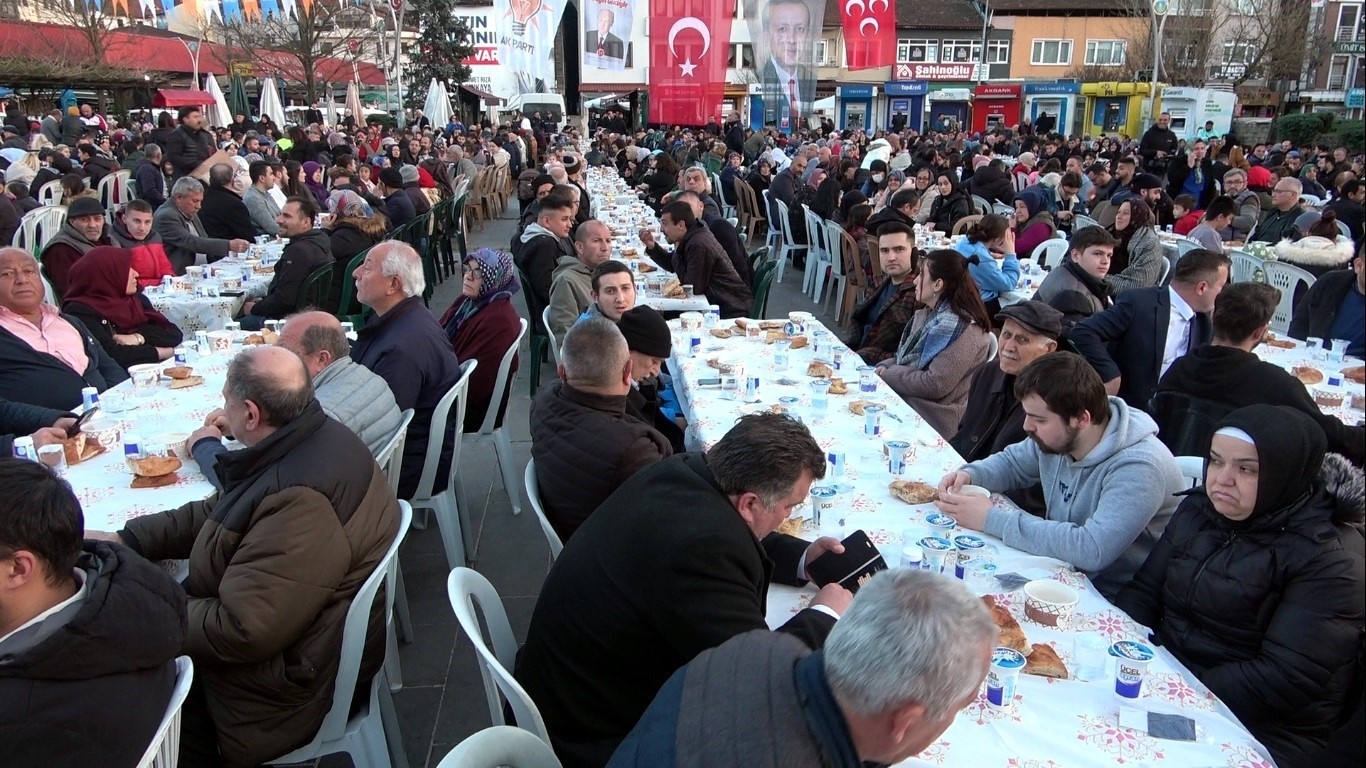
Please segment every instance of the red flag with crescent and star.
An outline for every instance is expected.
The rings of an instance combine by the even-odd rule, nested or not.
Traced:
[[[856,70],[893,66],[896,62],[896,17],[893,0],[836,0],[842,3],[842,17],[847,69]]]
[[[651,0],[649,28],[650,52],[649,121],[659,123],[701,126],[718,114],[724,93],[730,41],[733,4],[704,0]]]

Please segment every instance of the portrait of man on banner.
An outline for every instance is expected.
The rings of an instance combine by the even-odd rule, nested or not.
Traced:
[[[758,61],[762,62],[759,68],[760,86],[764,107],[764,124],[775,124],[785,134],[804,126],[805,115],[812,114],[815,97],[817,74],[813,60],[816,37],[819,33],[824,11],[824,0],[753,0],[746,8]]]
[[[631,30],[634,22],[630,0],[590,0],[584,4],[584,66],[605,70],[622,70],[626,68],[630,49]]]

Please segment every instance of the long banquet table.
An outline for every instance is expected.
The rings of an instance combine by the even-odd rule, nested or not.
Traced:
[[[769,409],[785,397],[795,397],[788,409],[806,423],[826,453],[845,453],[845,474],[839,478],[828,475],[817,486],[838,487],[835,510],[823,513],[819,528],[809,527],[803,536],[827,535],[842,538],[859,528],[869,535],[892,567],[899,566],[903,542],[931,535],[925,515],[936,511],[932,504],[909,506],[886,490],[891,479],[883,454],[883,440],[900,439],[911,443],[904,479],[937,484],[943,474],[962,465],[962,459],[917,413],[881,382],[874,393],[859,392],[856,354],[834,341],[843,354],[842,368],[835,373],[849,383],[849,395],[830,395],[827,416],[813,419],[806,368],[815,357],[811,346],[792,352],[787,370],[777,369],[773,346],[737,337],[717,339],[704,330],[701,353],[689,355],[689,335],[673,320],[673,380],[688,422],[687,437],[690,450],[712,447],[740,415]],[[1021,675],[1013,707],[998,710],[986,706],[984,692],[962,712],[942,738],[904,766],[959,766],[1015,768],[1055,768],[1104,765],[1237,766],[1268,768],[1273,764],[1258,743],[1215,696],[1163,648],[1157,652],[1138,701],[1118,699],[1111,670],[1088,682]],[[999,573],[1017,573],[1030,579],[1055,579],[1076,588],[1082,597],[1068,630],[1037,625],[1024,617],[1022,591],[992,590],[996,600],[1018,618],[1030,642],[1051,644],[1071,670],[1076,670],[1079,651],[1097,662],[1096,642],[1103,647],[1122,639],[1146,639],[1149,633],[1097,593],[1086,576],[1062,561],[1023,553],[984,533],[974,532],[995,547]],[[1196,742],[1161,740],[1127,726],[1143,711],[1186,715],[1197,722]],[[720,376],[709,362],[744,365],[744,376],[759,376],[758,398],[746,403],[700,381]],[[770,587],[767,611],[770,625],[776,627],[810,602],[815,588]],[[865,436],[863,418],[848,411],[853,400],[873,401],[886,407],[880,436]],[[998,494],[992,500],[1001,507],[1012,503]],[[796,513],[810,518],[810,501]],[[814,322],[808,333],[823,327]]]

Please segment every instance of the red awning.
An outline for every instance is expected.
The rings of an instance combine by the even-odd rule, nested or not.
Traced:
[[[153,99],[153,106],[159,108],[167,108],[187,106],[202,106],[214,103],[214,97],[204,90],[167,90],[163,89],[157,91]]]

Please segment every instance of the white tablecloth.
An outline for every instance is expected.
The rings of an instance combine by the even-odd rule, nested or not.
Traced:
[[[813,420],[806,367],[814,356],[810,347],[795,352],[788,372],[775,369],[773,347],[736,337],[724,341],[705,334],[702,355],[687,356],[687,340],[674,320],[674,383],[688,422],[689,448],[708,448],[721,438],[739,415],[769,408],[787,395],[799,398],[795,413],[807,423],[823,450],[846,453],[845,476],[828,476],[817,485],[842,485],[836,514],[825,513],[819,528],[806,536],[828,535],[842,538],[858,528],[865,531],[895,568],[905,538],[918,539],[930,533],[924,517],[934,505],[910,506],[892,497],[887,487],[892,479],[882,453],[883,439],[901,439],[912,443],[904,479],[936,484],[945,473],[963,464],[956,452],[884,383],[873,393],[858,392],[857,356],[846,349],[840,375],[850,384],[850,395],[831,395],[827,416]],[[1119,725],[1120,701],[1113,693],[1113,676],[1087,682],[1021,675],[1014,707],[1000,711],[988,708],[983,694],[963,711],[942,738],[906,765],[1056,768],[1064,766],[1271,766],[1258,744],[1223,705],[1164,649],[1160,649],[1144,685],[1145,695],[1127,708],[1186,715],[1197,722],[1197,742],[1163,741]],[[1086,577],[1060,561],[1016,551],[990,536],[977,533],[997,548],[999,572],[1064,581],[1083,595],[1069,631],[1046,628],[1024,619],[1022,593],[999,593],[996,599],[1021,621],[1030,642],[1051,644],[1072,670],[1076,668],[1074,639],[1085,633],[1110,641],[1146,638],[1148,633],[1093,590]],[[746,375],[759,375],[761,402],[747,403],[725,398],[718,387],[701,387],[698,380],[719,375],[706,361],[744,362]],[[808,603],[816,590],[773,585],[769,592],[768,621],[777,628]],[[849,412],[848,403],[859,398],[886,405],[883,436],[865,436],[864,419]],[[1012,503],[998,495],[994,502],[1005,507]],[[809,515],[807,504],[798,513]]]
[[[247,299],[264,297],[274,273],[258,274],[242,285],[242,296],[195,297],[193,290],[164,293],[160,292],[147,295],[153,307],[163,314],[190,339],[197,330],[222,330],[225,324],[236,317]],[[215,268],[231,265],[241,268],[241,261],[225,260],[215,263]],[[217,280],[210,278],[205,282],[217,285]]]
[[[1336,416],[1349,425],[1358,424],[1364,415],[1361,405],[1366,403],[1366,385],[1355,383],[1343,378],[1341,386],[1328,386],[1328,376],[1340,376],[1343,369],[1362,366],[1362,360],[1349,357],[1340,362],[1329,362],[1326,354],[1319,350],[1308,350],[1303,342],[1283,337],[1286,341],[1294,343],[1294,348],[1285,349],[1262,344],[1254,350],[1259,357],[1290,372],[1297,366],[1307,366],[1315,368],[1326,375],[1323,383],[1307,387],[1312,397],[1316,392],[1342,396],[1343,401],[1340,407],[1320,405],[1321,410],[1328,414]]]
[[[67,478],[83,507],[86,530],[117,531],[130,519],[170,509],[208,497],[215,491],[192,459],[182,458],[184,465],[178,472],[179,481],[163,488],[133,489],[129,487],[133,477],[123,458],[122,444],[116,444],[99,457],[68,468]],[[202,425],[208,413],[222,406],[222,391],[228,364],[240,347],[190,362],[195,374],[205,377],[204,385],[176,390],[169,389],[169,379],[163,378],[150,396],[142,397],[134,394],[131,379],[109,390],[130,409],[96,416],[94,421],[117,420],[123,430],[132,430],[138,435],[144,448],[164,434],[177,433],[187,436]],[[106,392],[104,402],[110,399]]]

